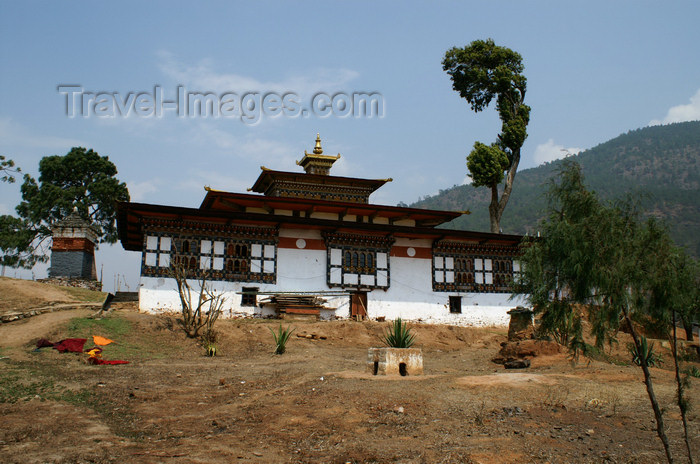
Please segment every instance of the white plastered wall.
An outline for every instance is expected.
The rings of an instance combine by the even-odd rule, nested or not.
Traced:
[[[386,290],[373,290],[368,292],[367,310],[370,318],[383,317],[390,319],[420,320],[424,322],[474,326],[503,326],[508,324],[509,318],[506,312],[516,306],[527,304],[523,298],[510,299],[510,294],[492,293],[433,292],[431,259],[391,256],[390,261],[390,287]],[[225,298],[223,317],[232,317],[238,315],[271,315],[275,312],[268,307],[241,306],[241,292],[244,287],[257,287],[260,292],[309,292],[342,291],[342,288],[328,288],[326,281],[326,250],[290,248],[277,248],[277,284],[246,283],[213,281],[208,283],[215,291],[223,294]],[[179,311],[180,303],[175,281],[170,278],[142,277],[139,295],[140,309],[146,312]],[[349,296],[326,296],[327,305],[336,311],[323,311],[322,318],[348,318],[350,313]],[[322,235],[316,231],[289,229],[280,229],[280,236],[320,240]],[[449,313],[449,296],[462,296],[462,313]],[[429,242],[399,240],[397,244],[419,247],[429,246]],[[190,281],[193,290],[198,292],[199,282]],[[263,299],[266,295],[259,295],[258,300]]]

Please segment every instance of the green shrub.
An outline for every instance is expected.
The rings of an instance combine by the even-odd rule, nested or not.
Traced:
[[[654,352],[654,343],[648,343],[648,342],[645,336],[640,336],[640,350],[637,350],[637,348],[634,344],[630,344],[628,348],[632,357],[633,362],[638,366],[642,366],[642,360],[646,360],[646,365],[650,367],[655,367],[659,365],[663,362],[660,356]]]
[[[276,346],[274,353],[280,355],[286,352],[286,345],[290,336],[294,329],[290,326],[285,330],[283,330],[281,322],[277,333],[271,328],[269,328],[274,338]]]
[[[411,329],[407,327],[407,324],[402,322],[401,318],[397,318],[387,330],[382,339],[389,347],[396,348],[409,348],[415,343],[415,334],[411,334]]]
[[[217,349],[216,345],[212,344],[210,344],[206,346],[206,353],[208,357],[213,357],[217,356]]]

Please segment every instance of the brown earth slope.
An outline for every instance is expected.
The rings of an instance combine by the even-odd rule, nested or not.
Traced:
[[[656,463],[664,459],[638,367],[597,361],[570,364],[564,354],[534,358],[530,370],[508,371],[490,361],[505,339],[505,329],[477,329],[458,327],[415,325],[419,347],[423,348],[425,376],[381,377],[365,373],[366,348],[380,345],[379,336],[386,324],[348,322],[291,322],[296,333],[323,335],[326,340],[291,337],[286,355],[274,356],[270,328],[278,328],[279,321],[243,319],[219,321],[219,357],[207,358],[198,342],[185,338],[174,319],[121,310],[98,322],[85,317],[87,312],[71,311],[44,315],[0,326],[0,416],[0,461],[10,463],[213,463],[247,462],[256,463],[395,463],[584,463],[615,462]],[[89,337],[94,334],[109,337],[117,342],[104,348],[104,359],[128,359],[131,364],[116,366],[91,366],[82,354],[60,354],[49,348],[33,352],[35,338]],[[652,369],[657,392],[665,411],[674,452],[683,463],[683,446],[668,357],[662,369]],[[691,379],[688,392],[693,408],[689,421],[693,438],[700,434],[700,379]],[[611,359],[626,359],[624,333]]]
[[[9,312],[22,311],[42,306],[72,303],[98,302],[104,299],[103,293],[80,288],[63,287],[55,285],[46,284],[34,281],[4,277],[0,277],[0,314]]]

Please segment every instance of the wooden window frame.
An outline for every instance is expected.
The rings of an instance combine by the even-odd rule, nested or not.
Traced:
[[[439,292],[501,293],[513,293],[512,283],[515,277],[519,272],[514,270],[514,264],[517,260],[517,248],[509,249],[491,249],[481,250],[475,247],[462,249],[433,249],[432,270],[432,282],[433,290]],[[452,263],[448,266],[448,261]]]
[[[141,274],[147,277],[171,277],[171,265],[184,263],[191,278],[196,279],[206,276],[209,280],[216,281],[247,282],[256,283],[276,283],[277,263],[277,245],[276,240],[199,234],[195,233],[179,234],[171,230],[166,232],[155,230],[147,230],[144,235],[144,246]],[[171,242],[169,267],[146,265],[146,254],[155,252],[148,249],[147,237],[157,237],[160,247],[160,237],[170,238]],[[226,267],[230,258],[238,261],[238,268],[230,270]],[[261,252],[259,257],[253,257],[251,251],[254,245],[259,245]],[[228,255],[230,243],[235,251],[238,245],[238,251],[234,256]],[[208,252],[202,253],[203,242],[209,242]],[[253,269],[252,264],[254,260],[259,261],[259,267],[257,271]],[[216,242],[223,242],[223,250],[219,249]],[[220,268],[215,268],[217,263],[221,264]]]

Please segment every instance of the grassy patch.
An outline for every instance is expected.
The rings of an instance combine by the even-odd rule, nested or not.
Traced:
[[[93,346],[92,335],[98,335],[115,341],[104,347],[103,358],[112,360],[117,359],[130,361],[150,359],[160,359],[168,356],[167,348],[163,346],[149,336],[139,337],[130,321],[118,314],[113,314],[101,319],[93,319],[88,317],[74,318],[69,321],[66,328],[70,338],[84,338],[88,340],[84,347],[89,348]]]
[[[34,363],[30,366],[25,363],[16,363],[12,362],[0,371],[0,403],[14,403],[18,401],[27,401],[33,399],[61,401],[73,404],[87,404],[88,399],[93,394],[85,389],[74,391],[55,382],[60,371],[49,366]]]
[[[83,288],[74,287],[54,286],[71,297],[74,300],[82,302],[103,302],[106,296],[106,293],[91,290]]]
[[[56,391],[54,382],[48,379],[30,380],[25,379],[21,372],[15,369],[4,369],[0,374],[0,403],[14,403],[20,400],[28,400],[38,396],[42,398],[49,398],[54,396]]]
[[[121,317],[114,315],[100,319],[92,319],[87,317],[75,318],[70,320],[67,327],[70,337],[90,338],[91,335],[98,335],[113,339],[126,336],[131,330],[131,323],[127,320]]]

